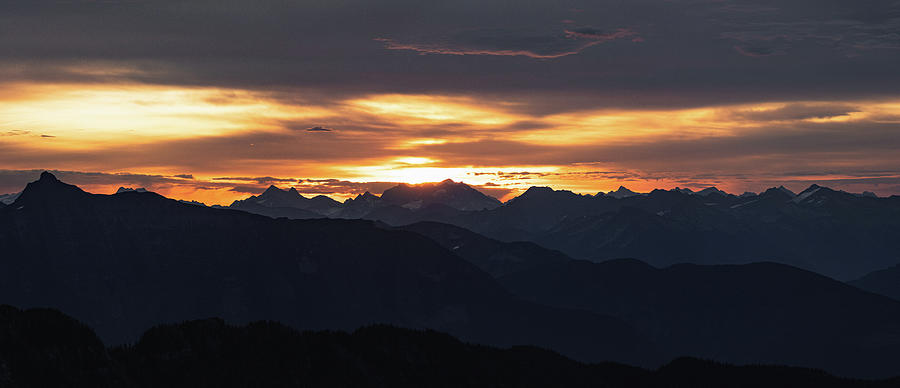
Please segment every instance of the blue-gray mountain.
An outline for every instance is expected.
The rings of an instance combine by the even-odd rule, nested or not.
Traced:
[[[865,290],[890,297],[896,300],[900,301],[900,264],[888,268],[873,272],[848,283]]]
[[[843,280],[855,279],[870,272],[900,263],[900,196],[885,198],[847,193],[813,185],[797,195],[782,187],[770,189],[760,194],[747,193],[737,197],[712,188],[695,193],[684,189],[637,194],[625,188],[593,196],[536,187],[500,206],[468,210],[434,193],[448,186],[477,198],[480,194],[460,183],[443,183],[419,189],[390,203],[371,194],[349,201],[331,216],[377,220],[397,226],[423,221],[434,221],[456,225],[502,241],[529,241],[561,251],[573,257],[597,262],[617,258],[638,258],[658,267],[687,262],[702,264],[734,264],[768,261],[778,262],[810,270]],[[278,214],[272,209],[248,210],[263,214],[296,218],[286,211]],[[409,187],[402,187],[388,191],[410,192]],[[420,198],[437,198],[429,202]]]

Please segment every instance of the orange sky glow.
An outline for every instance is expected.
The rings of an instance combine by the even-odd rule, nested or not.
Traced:
[[[845,188],[873,189],[873,180],[899,177],[879,166],[900,160],[888,150],[853,151],[835,147],[804,151],[802,143],[785,143],[772,135],[827,135],[867,125],[875,138],[888,135],[877,128],[900,125],[900,100],[881,99],[850,101],[768,101],[750,104],[664,109],[594,109],[541,115],[527,112],[522,101],[459,95],[377,94],[325,101],[305,97],[302,90],[279,94],[250,90],[132,84],[64,84],[21,82],[0,85],[0,170],[52,169],[113,174],[140,174],[162,177],[147,187],[166,196],[215,204],[228,204],[270,184],[346,199],[367,188],[365,182],[432,182],[449,178],[471,184],[505,201],[531,186],[546,186],[591,194],[624,185],[637,192],[678,186],[699,189],[712,185],[733,193],[764,190],[766,185],[786,183],[799,190],[807,182],[846,182]],[[125,179],[81,183],[88,192],[107,193],[136,182]],[[768,144],[767,152],[742,152],[734,143]],[[321,186],[326,179],[342,181],[342,185]],[[882,188],[882,195],[897,194],[894,188]],[[249,178],[274,177],[273,181]]]

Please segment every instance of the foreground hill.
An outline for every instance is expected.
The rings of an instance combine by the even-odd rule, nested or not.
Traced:
[[[682,357],[655,371],[613,363],[582,364],[545,350],[529,347],[502,349],[466,344],[447,335],[431,331],[416,331],[383,326],[365,327],[350,334],[339,332],[300,332],[274,322],[257,322],[241,327],[231,326],[216,318],[156,327],[148,331],[132,346],[106,349],[89,328],[54,310],[22,310],[0,305],[0,380],[2,387],[88,386],[96,387],[208,387],[285,386],[326,387],[702,387],[895,387],[900,380],[866,381],[841,379],[816,370],[771,366],[732,366]]]
[[[62,309],[95,328],[103,339],[116,344],[135,340],[142,330],[155,324],[216,316],[237,323],[263,319],[276,320],[300,329],[351,329],[374,323],[443,330],[471,341],[500,345],[529,344],[544,346],[584,360],[635,360],[640,343],[629,326],[618,320],[593,313],[545,307],[516,299],[485,273],[430,240],[416,234],[381,228],[368,220],[299,220],[273,219],[232,210],[221,210],[179,203],[152,193],[128,192],[112,195],[92,195],[44,173],[10,206],[0,210],[0,293],[4,302],[26,307],[52,307]]]
[[[493,275],[510,291],[535,302],[559,307],[583,309],[617,317],[634,325],[668,357],[688,355],[736,363],[771,363],[809,366],[848,376],[890,376],[900,363],[900,302],[866,292],[832,279],[793,267],[772,263],[759,263],[743,265],[679,265],[658,269],[637,260],[617,260],[599,263],[571,259],[559,252],[522,242],[507,243],[491,239],[452,225],[426,222],[400,227],[429,237]],[[884,276],[883,285],[896,285],[890,276]]]

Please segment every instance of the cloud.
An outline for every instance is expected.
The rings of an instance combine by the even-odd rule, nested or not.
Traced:
[[[786,49],[783,47],[776,47],[757,45],[753,46],[747,45],[735,45],[734,48],[736,51],[742,55],[750,57],[764,57],[776,55],[783,55],[786,53]]]
[[[296,178],[284,178],[272,177],[266,176],[268,177],[215,177],[210,180],[215,181],[227,181],[250,182],[254,182],[258,185],[270,185],[296,181]]]
[[[537,59],[554,59],[577,54],[590,47],[616,40],[627,38],[638,39],[638,33],[624,27],[609,32],[590,27],[582,27],[555,33],[522,32],[498,29],[483,29],[464,31],[446,38],[434,38],[432,42],[425,41],[416,43],[402,42],[389,38],[378,38],[374,40],[383,42],[387,50],[406,50],[422,54],[459,55],[522,56]]]
[[[300,193],[315,194],[340,194],[350,196],[361,194],[367,191],[376,194],[380,194],[387,189],[396,186],[400,182],[358,182],[336,179],[300,179],[295,187]]]
[[[0,21],[5,33],[0,36],[0,72],[6,82],[87,83],[137,83],[149,85],[207,86],[272,91],[284,96],[341,99],[375,93],[489,94],[503,98],[518,96],[554,101],[554,95],[575,96],[570,104],[600,106],[698,105],[766,99],[782,101],[803,97],[823,98],[895,93],[900,76],[894,69],[900,50],[900,14],[896,1],[874,0],[864,2],[796,0],[775,3],[728,0],[647,2],[608,0],[575,0],[564,5],[550,1],[530,1],[527,7],[500,0],[454,2],[454,6],[405,0],[325,2],[231,1],[226,5],[205,1],[188,3],[166,0],[110,6],[95,2],[60,5],[54,2],[37,0],[3,5]],[[737,53],[768,56],[764,60],[742,61]],[[410,57],[400,51],[441,54]],[[33,34],[33,25],[46,25],[41,34]],[[638,38],[647,40],[641,44],[622,44]],[[517,60],[528,57],[560,60]],[[605,42],[602,49],[586,49]],[[843,62],[853,54],[853,63]],[[385,39],[372,43],[373,36]]]
[[[180,174],[176,176],[171,176],[148,174],[92,172],[57,170],[48,170],[65,182],[81,186],[93,187],[108,186],[143,187],[151,190],[185,184],[194,184],[182,179],[186,174]],[[0,170],[0,192],[19,192],[30,182],[37,180],[43,170],[35,169],[31,170]]]
[[[822,119],[849,116],[850,114],[862,111],[858,107],[846,104],[818,104],[790,103],[778,108],[762,110],[747,110],[735,112],[732,117],[739,119],[758,121],[804,120],[809,119]]]
[[[319,126],[315,126],[313,127],[307,128],[306,131],[311,132],[330,132],[334,130],[332,129]]]
[[[7,130],[9,131],[0,132],[0,136],[21,136],[30,134],[32,132],[25,130]]]

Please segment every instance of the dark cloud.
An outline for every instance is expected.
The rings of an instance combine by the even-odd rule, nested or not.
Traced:
[[[293,182],[296,180],[293,178],[261,177],[215,177],[211,179],[214,181],[227,181],[250,182],[254,182],[260,185],[270,185],[283,183],[288,182]]]
[[[320,2],[286,2],[273,0],[216,2],[160,0],[111,3],[37,0],[0,3],[0,72],[7,81],[37,80],[44,82],[136,82],[167,85],[206,85],[280,91],[283,96],[311,96],[335,99],[372,93],[484,94],[552,101],[540,109],[566,110],[583,104],[589,107],[618,106],[701,105],[746,101],[862,97],[897,93],[900,77],[894,66],[900,57],[900,8],[894,0],[856,2],[840,0],[664,1],[575,0],[567,2],[534,1],[525,6],[500,0],[426,3],[409,0]],[[569,96],[567,103],[552,103],[554,94]],[[476,55],[417,55],[426,52]],[[639,36],[644,43],[630,42]]]
[[[844,104],[815,104],[791,103],[779,108],[768,110],[751,110],[735,112],[733,116],[738,119],[758,121],[802,120],[807,119],[821,119],[847,116],[853,113],[861,111],[858,107]]]
[[[32,132],[25,130],[6,130],[8,131],[0,132],[0,136],[21,136],[30,134]]]
[[[745,56],[752,57],[763,57],[775,55],[781,55],[785,54],[785,49],[777,47],[756,45],[757,46],[747,46],[735,45],[734,47],[736,51]]]
[[[481,29],[460,32],[452,36],[432,38],[428,41],[415,43],[398,41],[390,38],[376,38],[376,40],[384,43],[388,50],[407,50],[425,54],[458,55],[521,56],[537,59],[554,59],[577,54],[590,47],[615,40],[629,38],[638,42],[638,33],[624,27],[609,32],[589,27],[582,27],[553,33],[542,33],[493,29]]]
[[[146,174],[114,173],[48,170],[62,180],[70,184],[81,185],[102,185],[132,187],[144,187],[151,190],[168,186],[183,184],[184,180],[169,176]],[[29,182],[36,181],[44,170],[36,169],[32,170],[0,170],[0,192],[17,192],[22,190]]]
[[[315,126],[313,127],[307,128],[306,131],[311,132],[330,132],[334,130],[332,129],[319,126]]]
[[[357,182],[335,179],[300,179],[295,187],[300,193],[315,194],[333,194],[354,195],[361,194],[367,191],[376,194],[380,194],[387,189],[400,184],[397,182]]]

